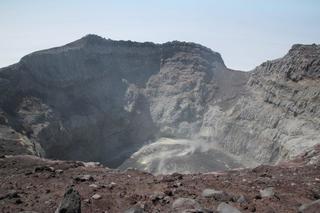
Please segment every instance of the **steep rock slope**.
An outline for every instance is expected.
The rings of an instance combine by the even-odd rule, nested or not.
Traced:
[[[221,119],[210,119],[207,125],[210,127],[215,126],[211,132],[210,137],[226,149],[235,154],[245,155],[250,157],[260,163],[265,163],[276,162],[285,158],[291,158],[306,150],[311,148],[320,142],[319,133],[319,93],[320,95],[319,77],[320,48],[316,45],[294,45],[287,55],[280,59],[264,63],[253,71],[247,84],[247,89],[248,93],[235,104],[231,110],[225,111],[217,109],[215,115],[221,117]],[[209,113],[209,119],[213,115]]]
[[[204,104],[212,85],[214,71],[226,70],[220,55],[207,48],[193,43],[171,42],[161,45],[150,43],[139,43],[127,41],[117,41],[107,40],[94,35],[89,35],[81,39],[61,47],[36,52],[22,58],[19,63],[6,68],[1,69],[0,75],[1,81],[1,105],[3,120],[3,127],[13,129],[22,135],[20,141],[11,140],[8,144],[5,140],[2,146],[5,154],[9,151],[8,146],[27,146],[31,142],[32,152],[45,157],[63,159],[93,160],[102,162],[110,166],[117,166],[131,154],[145,143],[159,135],[168,134],[175,136],[181,131],[187,132],[195,122],[199,127],[199,119],[204,110]],[[191,123],[182,128],[178,128],[185,121]],[[169,103],[164,103],[162,97],[168,96]],[[179,85],[175,92],[173,84]],[[159,112],[165,115],[159,117]],[[4,134],[2,141],[6,138]]]
[[[189,166],[193,165],[193,172],[221,169],[218,163],[213,163],[209,156],[222,160],[226,168],[238,166],[233,163],[239,163],[243,166],[252,166],[263,163],[277,163],[284,159],[291,159],[301,153],[313,149],[313,146],[320,143],[319,132],[319,96],[320,92],[319,81],[319,69],[320,53],[318,45],[294,45],[287,55],[282,58],[264,63],[248,74],[241,72],[230,71],[221,65],[217,72],[213,71],[213,79],[206,88],[210,92],[203,97],[197,93],[198,100],[204,100],[203,104],[193,110],[191,114],[199,118],[194,120],[184,120],[176,123],[170,119],[184,106],[189,107],[192,101],[188,100],[179,104],[170,116],[163,113],[155,119],[156,122],[167,121],[162,129],[162,133],[169,129],[173,134],[163,135],[168,136],[188,138],[198,144],[191,147],[186,143],[187,148],[172,147],[180,142],[177,140],[171,143],[160,146],[162,139],[153,144],[144,147],[133,155],[125,164],[140,168],[144,168],[155,173],[162,173],[185,170],[190,171]],[[168,113],[172,108],[170,102],[177,103],[174,95],[162,93],[161,98],[154,109],[159,106],[168,109],[163,111]],[[198,160],[199,153],[202,157],[206,156],[207,162],[211,162],[209,166],[203,168],[204,163],[199,159],[196,167],[186,159]],[[158,88],[166,87],[168,80],[161,78],[161,84]],[[185,94],[184,90],[175,85],[174,90],[178,90],[177,94]],[[220,155],[222,149],[228,156]],[[180,80],[178,85],[185,81]],[[184,117],[180,114],[179,119]],[[160,78],[161,74],[155,77]],[[198,91],[196,88],[191,91]],[[151,107],[151,112],[155,111]],[[184,96],[178,95],[179,98]]]
[[[64,159],[77,159],[99,161],[115,167],[134,150],[136,145],[153,137],[154,127],[145,98],[137,90],[135,95],[129,93],[131,86],[143,86],[151,75],[159,71],[159,63],[160,57],[159,48],[153,44],[142,44],[130,42],[113,42],[96,36],[90,35],[65,46],[33,53],[21,59],[19,63],[1,70],[0,75],[2,84],[1,91],[1,107],[8,126],[25,135],[36,144],[40,144],[43,150],[37,150],[42,156]],[[124,108],[130,98],[135,100],[134,110],[129,111]]]
[[[247,79],[247,74],[243,72],[238,72],[232,71],[225,67],[220,55],[210,50],[199,45],[184,44],[179,42],[168,43],[163,45],[163,52],[160,72],[156,75],[152,76],[148,82],[146,90],[147,97],[150,101],[150,109],[152,117],[159,127],[161,134],[171,137],[178,137],[191,138],[198,132],[201,126],[203,114],[207,111],[207,104],[211,102],[215,104],[238,98]],[[233,85],[233,80],[238,81]]]
[[[5,154],[34,154],[51,158],[97,161],[116,168],[133,154],[132,163],[146,169],[147,165],[140,165],[139,161],[147,155],[151,158],[163,147],[156,145],[154,150],[145,147],[163,137],[179,140],[193,141],[189,144],[202,143],[185,154],[186,159],[193,159],[195,152],[200,160],[205,156],[214,158],[217,150],[228,155],[243,166],[249,166],[261,163],[273,163],[285,158],[290,158],[310,148],[320,142],[318,134],[319,126],[319,99],[320,89],[318,85],[319,77],[319,45],[295,45],[284,58],[265,63],[248,73],[230,70],[225,66],[220,54],[198,44],[182,42],[171,42],[160,44],[108,40],[94,35],[90,35],[61,47],[36,52],[26,56],[18,63],[0,70],[0,97],[1,120],[0,151]],[[180,163],[174,162],[173,168],[181,166],[184,162],[180,158]],[[138,151],[143,146],[149,153]],[[230,163],[235,167],[240,164]]]

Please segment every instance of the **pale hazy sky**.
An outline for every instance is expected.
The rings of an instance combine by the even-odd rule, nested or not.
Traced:
[[[250,70],[264,61],[283,56],[294,43],[320,43],[320,0],[185,0],[78,0],[0,0],[0,67],[6,66],[19,61],[21,57],[34,51],[62,45],[77,39],[87,34],[97,34],[103,37],[118,40],[153,41],[159,43],[175,40],[190,41],[202,44],[221,53],[226,65],[231,68],[243,70]]]

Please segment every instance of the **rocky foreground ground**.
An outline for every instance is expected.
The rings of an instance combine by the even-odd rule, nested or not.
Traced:
[[[265,165],[252,169],[243,169],[221,172],[198,174],[177,174],[155,176],[151,174],[131,169],[124,172],[106,168],[95,163],[87,163],[72,161],[54,161],[25,155],[15,156],[2,156],[0,160],[0,212],[18,212],[29,211],[41,213],[48,212],[106,212],[236,212],[319,212],[320,202],[320,168],[319,157],[320,150],[317,146],[315,149],[306,153],[293,161],[283,163],[277,166],[269,166]]]

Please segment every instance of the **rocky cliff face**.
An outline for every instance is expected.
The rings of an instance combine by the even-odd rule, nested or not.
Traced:
[[[287,55],[280,59],[263,63],[250,73],[250,77],[246,86],[246,94],[241,97],[237,101],[230,109],[226,110],[220,108],[214,105],[211,105],[212,110],[207,112],[204,117],[204,122],[202,127],[208,135],[209,140],[215,141],[226,150],[234,154],[250,158],[254,160],[258,163],[272,163],[277,162],[282,159],[290,158],[312,147],[320,142],[319,133],[319,96],[320,92],[319,83],[319,65],[320,55],[319,46],[315,45],[294,45]]]
[[[287,55],[280,59],[264,63],[251,72],[234,71],[227,68],[219,54],[198,44],[182,42],[171,42],[163,44],[143,43],[107,40],[94,35],[90,35],[62,47],[36,52],[26,56],[18,63],[0,70],[0,82],[1,136],[0,151],[6,154],[33,154],[52,158],[91,161],[98,161],[115,168],[126,161],[124,165],[131,165],[157,173],[162,171],[157,153],[168,150],[168,145],[161,142],[163,137],[175,142],[171,143],[170,149],[174,155],[176,149],[183,153],[184,159],[203,158],[216,160],[217,151],[227,157],[229,164],[225,168],[243,166],[249,166],[262,163],[275,163],[282,159],[290,158],[307,150],[320,142],[319,134],[320,116],[319,112],[320,92],[319,82],[320,70],[320,47],[316,45],[294,45]],[[174,165],[165,168],[167,173],[183,166],[184,160],[172,160],[171,156],[165,155],[171,160],[161,163]],[[181,151],[180,141],[189,141]],[[150,160],[148,165],[141,163],[147,156]],[[210,166],[202,169],[203,172],[213,168]]]
[[[264,162],[275,162],[285,158],[291,158],[320,142],[319,133],[319,96],[320,92],[319,83],[319,71],[320,49],[318,45],[294,45],[287,55],[280,59],[264,63],[256,68],[253,72],[248,82],[248,86],[250,93],[245,100],[239,102],[239,106],[244,110],[240,110],[240,123],[251,125],[254,130],[254,138],[247,140],[251,144],[261,144],[260,147],[255,147],[256,151],[255,155],[257,160]],[[266,145],[266,149],[260,149]]]
[[[6,125],[25,135],[36,144],[40,144],[42,149],[35,151],[44,156],[53,158],[70,159],[93,160],[102,162],[111,166],[115,166],[125,158],[142,143],[153,137],[156,128],[152,122],[147,101],[139,92],[139,88],[145,85],[150,76],[158,72],[160,65],[160,50],[155,44],[142,44],[131,42],[116,42],[103,39],[97,36],[90,35],[64,46],[34,53],[22,58],[19,63],[1,70],[2,85],[1,90],[1,106],[4,118],[7,120]],[[126,109],[129,101],[133,110]]]

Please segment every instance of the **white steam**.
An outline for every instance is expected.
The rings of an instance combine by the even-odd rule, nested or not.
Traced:
[[[120,168],[125,168],[132,167],[157,174],[166,174],[176,172],[184,173],[201,172],[208,172],[229,169],[243,166],[243,161],[234,156],[221,151],[215,143],[210,142],[199,139],[190,140],[184,139],[160,138],[155,142],[144,146],[130,157]]]

